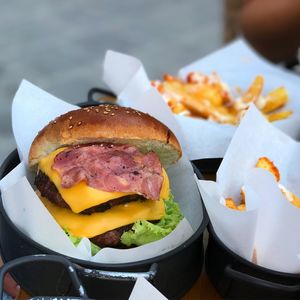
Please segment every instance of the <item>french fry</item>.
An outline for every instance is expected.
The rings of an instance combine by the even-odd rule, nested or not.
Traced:
[[[292,202],[291,203],[297,207],[300,208],[300,199],[294,194],[292,194],[293,198]]]
[[[199,101],[193,97],[187,96],[182,98],[182,103],[190,110],[192,114],[197,115],[203,118],[207,119],[210,117],[212,110],[213,112],[213,108],[211,105],[209,101]]]
[[[245,211],[246,209],[246,205],[245,204],[241,204],[237,206],[237,210],[241,211]]]
[[[300,208],[300,199],[294,194],[282,186],[281,185],[280,189],[282,193],[285,197],[286,199],[290,201],[290,203],[296,206],[296,207]]]
[[[168,101],[168,104],[172,111],[176,114],[182,114],[182,113],[186,114],[190,114],[186,107],[182,103],[175,100],[176,99],[172,99]]]
[[[186,84],[186,92],[198,99],[196,100],[200,101],[204,99],[209,101],[214,106],[222,106],[223,104],[223,98],[222,94],[219,89],[218,86],[214,85],[203,85],[203,86],[195,84]]]
[[[246,93],[242,96],[243,102],[247,103],[254,102],[258,99],[262,91],[264,84],[264,80],[262,76],[258,75],[255,79],[254,81],[248,89]]]
[[[229,197],[225,199],[225,205],[229,208],[241,211],[245,211],[246,210],[245,195],[243,188],[241,190],[240,196],[241,194],[241,200],[239,205],[236,205],[236,204],[233,199],[234,198]]]
[[[277,182],[279,182],[280,178],[280,174],[278,169],[271,160],[270,160],[266,157],[261,157],[257,162],[255,167],[257,168],[261,168],[266,170],[272,173],[275,177]]]
[[[186,82],[189,83],[198,83],[203,80],[201,79],[203,78],[202,74],[201,74],[197,72],[191,72],[187,75],[186,80]]]
[[[229,197],[230,198],[226,198],[225,201],[226,206],[229,208],[237,210],[237,207],[233,199]]]
[[[279,111],[281,112],[276,112],[266,115],[265,115],[268,121],[272,122],[285,119],[289,117],[292,113],[292,111]]]
[[[242,211],[245,211],[246,209],[246,207],[245,203],[241,203],[238,205],[235,204],[234,200],[230,197],[229,197],[225,199],[225,203],[226,207],[230,208],[231,209]]]
[[[237,118],[229,112],[227,108],[222,106],[218,107],[217,107],[213,105],[208,101],[199,101],[193,97],[185,97],[181,99],[183,103],[193,114],[201,116],[206,119],[219,122],[219,123],[223,123],[236,124],[237,120]]]
[[[258,100],[256,103],[257,107],[264,113],[268,113],[280,108],[286,104],[288,100],[288,94],[285,88],[283,87],[279,87],[267,94],[265,98],[261,101]]]
[[[215,107],[211,113],[208,119],[222,124],[228,124],[237,125],[239,121],[236,115],[231,114],[229,110],[224,107]]]
[[[169,82],[175,82],[173,81],[177,82],[181,82],[182,81],[178,78],[169,74],[164,74],[163,76],[163,80]]]

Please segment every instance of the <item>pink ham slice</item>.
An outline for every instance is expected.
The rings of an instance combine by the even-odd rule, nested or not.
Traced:
[[[83,146],[70,148],[59,153],[55,158],[52,168],[60,174],[62,182],[62,187],[69,188],[81,181],[85,181],[91,187],[105,191],[112,192],[116,191],[121,192],[133,192],[144,196],[145,198],[157,200],[160,196],[160,192],[163,182],[162,167],[158,157],[153,151],[143,155],[135,146],[128,145],[94,144],[96,145]]]

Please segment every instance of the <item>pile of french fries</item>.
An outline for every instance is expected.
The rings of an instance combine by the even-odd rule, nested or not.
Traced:
[[[190,72],[185,81],[165,73],[162,81],[152,81],[152,85],[161,93],[171,109],[174,113],[194,117],[198,117],[224,124],[238,124],[251,103],[255,103],[256,105],[266,117],[270,121],[283,120],[292,114],[290,110],[282,111],[277,110],[285,106],[288,100],[288,93],[284,87],[279,87],[264,96],[262,94],[264,83],[264,78],[260,75],[258,75],[245,93],[241,89],[237,90],[239,96],[234,98],[227,84],[222,81],[218,74],[214,72],[210,75],[206,75],[195,72]]]
[[[271,160],[266,157],[262,157],[258,159],[258,160],[255,167],[264,169],[272,173],[274,176],[282,193],[288,201],[292,204],[299,208],[300,208],[300,199],[294,194],[288,190],[281,184],[279,183],[280,179],[280,173],[278,169]],[[238,201],[234,201],[234,199],[230,197],[226,198],[225,201],[225,205],[229,208],[241,211],[245,211],[246,209],[246,199],[244,190],[241,188],[240,198]]]

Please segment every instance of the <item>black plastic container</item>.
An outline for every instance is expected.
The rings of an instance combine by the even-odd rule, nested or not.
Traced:
[[[264,268],[252,263],[237,255],[222,243],[215,233],[211,225],[209,225],[209,240],[205,260],[206,271],[211,281],[218,292],[225,298],[240,299],[300,299],[300,274],[294,274],[279,272]]]
[[[79,297],[72,296],[72,300],[79,299],[83,299],[90,300],[80,280],[76,271],[76,266],[67,259],[62,256],[54,255],[33,255],[21,257],[6,263],[0,268],[0,290],[1,300],[3,297],[4,285],[4,281],[5,275],[9,272],[13,272],[14,268],[30,264],[30,265],[42,262],[49,262],[59,264],[64,267],[67,272],[75,290],[76,290]],[[51,297],[53,296],[40,296],[42,297],[36,296],[38,297],[30,298],[30,300],[57,300],[57,296]],[[63,297],[60,296],[59,299],[62,300],[70,300],[69,296]]]
[[[210,222],[208,228],[209,234],[209,238],[205,256],[205,265],[207,274],[212,283],[220,295],[228,299],[300,299],[300,274],[295,274],[279,272],[264,268],[252,263],[241,257],[229,249],[217,236]],[[215,176],[218,169],[222,161],[221,157],[214,159],[205,159],[196,161],[197,166],[201,173]]]
[[[194,234],[186,242],[175,249],[165,254],[146,260],[133,263],[117,264],[101,264],[67,257],[57,253],[33,241],[24,234],[11,222],[4,209],[2,199],[0,199],[0,241],[1,253],[3,261],[7,262],[24,256],[38,254],[54,254],[62,256],[68,259],[76,266],[79,277],[90,298],[99,299],[127,299],[131,292],[134,284],[138,276],[143,276],[149,279],[157,289],[170,299],[180,299],[192,286],[200,275],[204,261],[203,240],[203,232],[207,224],[207,216],[204,209],[204,215],[200,226]],[[22,266],[15,268],[12,274],[18,283],[31,295],[76,295],[76,291],[72,290],[72,284],[65,269],[60,265],[45,261],[28,266]],[[16,151],[13,151],[3,163],[0,169],[0,180],[20,162]]]

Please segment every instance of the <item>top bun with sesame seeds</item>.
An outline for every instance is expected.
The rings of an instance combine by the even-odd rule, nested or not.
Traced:
[[[31,146],[29,154],[29,166],[34,167],[38,164],[40,160],[48,155],[55,150],[62,147],[86,144],[106,143],[119,144],[130,144],[135,146],[143,153],[154,151],[159,157],[161,163],[165,166],[175,163],[182,156],[182,151],[179,142],[169,128],[156,119],[149,115],[130,108],[122,107],[115,105],[100,105],[71,111],[58,117],[47,125],[38,133]]]

